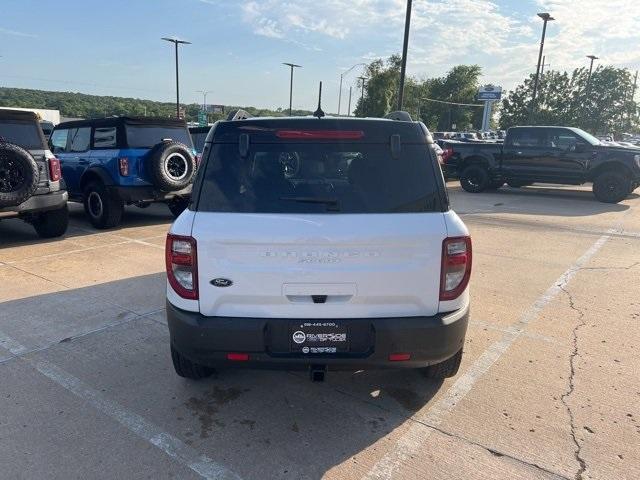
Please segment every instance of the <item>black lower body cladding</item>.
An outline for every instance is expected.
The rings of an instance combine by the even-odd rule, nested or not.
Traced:
[[[462,349],[467,328],[469,315],[469,307],[454,312],[426,317],[373,318],[351,319],[297,319],[206,317],[196,312],[184,311],[167,302],[167,317],[172,347],[183,356],[196,364],[211,367],[237,367],[294,370],[299,369],[304,370],[316,364],[326,365],[331,370],[356,370],[362,368],[422,368],[442,362],[454,356]],[[343,353],[317,354],[297,352],[291,349],[291,323],[312,321],[335,322],[347,327],[351,338],[349,351]],[[246,353],[249,357],[248,361],[228,361],[227,353]],[[389,355],[398,353],[410,354],[410,359],[403,361],[389,361]]]

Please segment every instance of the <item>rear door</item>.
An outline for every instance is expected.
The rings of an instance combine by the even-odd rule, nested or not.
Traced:
[[[437,166],[425,145],[403,145],[400,158],[392,158],[389,145],[294,143],[268,145],[252,144],[246,157],[240,156],[237,144],[213,144],[202,182],[192,233],[197,242],[201,313],[208,316],[229,316],[287,318],[355,318],[432,315],[438,312],[441,252],[446,232],[435,175]]]
[[[502,167],[504,172],[507,177],[520,179],[527,181],[544,181],[549,179],[549,174],[548,165],[544,164],[548,162],[548,148],[546,144],[546,135],[544,130],[539,128],[514,128],[509,131],[507,137],[503,150],[502,161]]]

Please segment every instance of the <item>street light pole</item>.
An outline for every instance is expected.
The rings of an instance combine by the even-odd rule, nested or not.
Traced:
[[[175,65],[176,87],[176,118],[180,118],[180,111],[179,88],[179,71],[178,48],[179,44],[192,44],[190,42],[176,38],[162,37],[161,39],[168,42],[174,43],[175,47]]]
[[[537,93],[542,59],[544,44],[546,34],[547,22],[555,20],[550,14],[545,12],[536,14],[543,19],[543,28],[540,46],[537,66],[534,87],[530,109],[530,114],[529,119],[530,123],[532,122],[534,113]]]
[[[590,83],[593,69],[593,65],[595,60],[599,59],[600,58],[594,55],[589,55],[585,57],[590,59],[590,65],[587,82],[586,91],[586,96],[588,97],[590,90]]]
[[[203,95],[203,99],[202,110],[205,111],[206,111],[206,98],[208,94],[213,92],[211,91],[198,90],[197,93],[201,93]]]
[[[301,68],[301,65],[299,65],[291,63],[283,63],[283,65],[289,66],[291,71],[290,76],[290,97],[289,112],[289,116],[292,116],[292,96],[293,80],[293,76],[294,68]]]
[[[364,63],[357,63],[344,72],[340,74],[339,98],[338,107],[338,113],[337,111],[338,116],[340,115],[341,111],[341,98],[343,81],[343,77],[345,76],[352,71],[355,67],[360,66],[366,66],[366,64]]]
[[[347,116],[351,117],[351,108],[352,90],[352,86],[350,86],[349,89],[349,94],[348,107],[348,111]]]
[[[398,105],[397,110],[402,110],[403,106],[404,87],[405,83],[406,68],[408,45],[409,38],[411,17],[412,5],[412,0],[407,0],[405,24],[404,38],[402,59],[401,64],[400,81],[398,95]]]

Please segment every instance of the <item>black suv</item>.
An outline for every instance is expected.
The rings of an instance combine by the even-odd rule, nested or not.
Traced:
[[[31,112],[12,110],[0,110],[0,219],[19,218],[33,225],[39,236],[43,238],[59,237],[67,231],[68,222],[67,193],[61,185],[61,171],[59,162],[48,149],[42,129],[35,114]]]

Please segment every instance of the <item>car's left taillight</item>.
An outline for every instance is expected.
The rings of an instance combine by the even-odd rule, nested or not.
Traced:
[[[447,163],[448,160],[453,156],[454,152],[453,148],[445,148],[442,153],[441,157],[442,159],[442,164]]]
[[[61,167],[59,159],[55,157],[49,157],[48,160],[49,171],[50,181],[52,182],[56,182],[60,180],[62,176],[61,173]]]
[[[447,238],[443,241],[440,292],[440,300],[443,301],[453,300],[459,297],[467,287],[471,273],[472,261],[472,244],[469,236]]]
[[[166,241],[166,271],[168,280],[170,285],[179,296],[186,299],[196,300],[199,298],[198,291],[197,248],[196,240],[191,237],[168,234]]]

